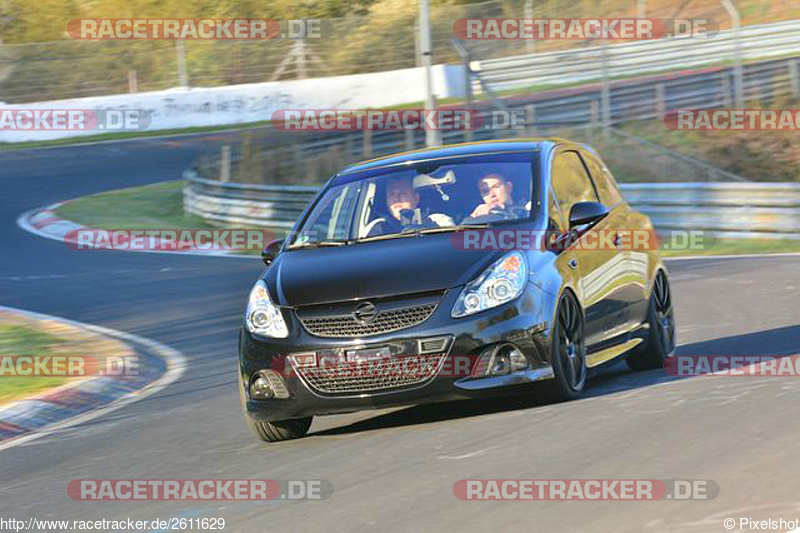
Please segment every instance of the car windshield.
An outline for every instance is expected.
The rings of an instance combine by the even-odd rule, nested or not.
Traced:
[[[438,232],[455,231],[463,227],[490,226],[505,222],[529,218],[538,207],[530,201],[537,196],[531,193],[538,184],[539,152],[518,152],[446,159],[413,163],[401,167],[378,169],[346,177],[342,182],[328,188],[307,217],[292,241],[291,248],[330,246]]]

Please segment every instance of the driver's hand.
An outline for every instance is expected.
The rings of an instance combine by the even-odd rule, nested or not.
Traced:
[[[477,206],[473,211],[470,216],[472,218],[488,215],[493,207],[494,206],[485,203]]]

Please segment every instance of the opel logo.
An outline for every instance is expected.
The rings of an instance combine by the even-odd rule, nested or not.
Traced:
[[[372,322],[378,314],[375,305],[370,302],[363,302],[356,307],[353,313],[353,317],[356,322],[362,325],[366,325]]]

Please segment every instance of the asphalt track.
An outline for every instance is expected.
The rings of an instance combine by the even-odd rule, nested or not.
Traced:
[[[550,406],[534,399],[451,403],[319,418],[307,439],[270,445],[255,442],[241,421],[234,378],[237,330],[244,297],[260,270],[259,260],[68,250],[64,245],[23,232],[14,219],[28,209],[103,190],[179,178],[181,171],[202,151],[216,149],[220,139],[206,136],[177,140],[152,140],[0,153],[0,303],[105,326],[150,338],[182,351],[190,365],[179,381],[150,397],[97,419],[0,452],[0,517],[80,520],[188,517],[225,517],[227,531],[615,531],[723,531],[724,518],[800,518],[798,462],[800,383],[794,378],[708,377],[674,380],[660,370],[634,374],[618,364],[591,380],[585,400]],[[670,261],[679,324],[679,354],[800,354],[800,283],[797,257]],[[232,502],[83,502],[70,500],[65,488],[71,479],[151,479],[217,478],[324,479],[333,483],[333,497],[320,501]],[[472,502],[454,498],[453,483],[465,478],[650,479],[713,479],[720,487],[720,495],[712,501],[602,502]]]

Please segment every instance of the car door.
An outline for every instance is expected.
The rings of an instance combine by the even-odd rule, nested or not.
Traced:
[[[600,158],[589,150],[584,150],[581,154],[590,172],[601,202],[609,208],[608,226],[623,236],[617,254],[617,260],[621,269],[618,294],[625,303],[623,330],[627,331],[636,328],[644,321],[647,310],[647,285],[650,255],[650,247],[658,245],[652,232],[648,234],[649,238],[641,241],[633,233],[650,227],[646,217],[630,207],[624,199],[610,171]]]
[[[590,229],[586,226],[576,228],[578,237],[566,251],[573,254],[569,266],[578,271],[580,295],[585,312],[585,337],[588,353],[602,349],[625,330],[627,304],[623,288],[625,268],[615,250],[599,237],[615,228],[616,220],[613,215],[605,217]],[[570,210],[575,203],[588,201],[599,202],[599,196],[585,163],[577,150],[569,148],[560,148],[554,158],[552,168],[552,185],[567,226]]]

